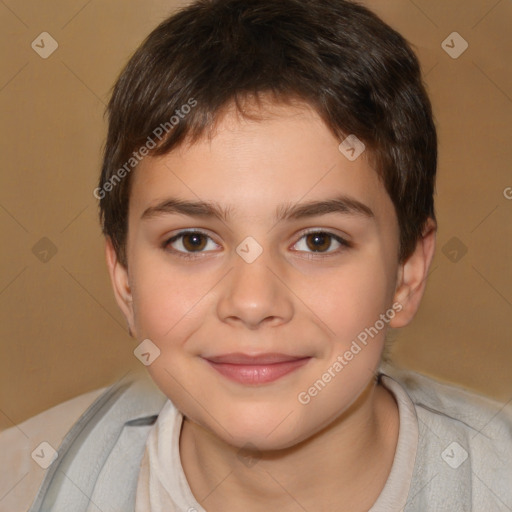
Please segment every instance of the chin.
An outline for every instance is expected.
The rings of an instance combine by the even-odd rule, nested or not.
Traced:
[[[287,409],[282,407],[263,411],[261,407],[253,410],[244,412],[243,408],[238,408],[231,411],[223,411],[222,418],[212,413],[213,417],[218,418],[219,424],[206,417],[209,425],[203,425],[225,442],[241,450],[271,451],[289,448],[297,444],[308,437],[305,427],[304,419],[299,417],[296,411],[291,408]],[[225,431],[220,425],[225,426]]]
[[[223,433],[223,440],[227,443],[236,448],[239,456],[244,457],[246,453],[250,456],[256,457],[261,452],[277,451],[286,449],[294,446],[307,437],[306,435],[299,437],[297,432],[284,431],[279,434],[272,434],[269,436],[267,431],[260,431],[253,429],[247,429],[234,432],[232,437]]]

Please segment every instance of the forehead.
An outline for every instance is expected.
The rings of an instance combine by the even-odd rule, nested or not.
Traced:
[[[366,150],[352,162],[339,148],[340,143],[312,108],[304,104],[286,105],[253,106],[249,117],[243,116],[233,108],[227,109],[217,120],[211,131],[193,143],[185,142],[164,156],[147,158],[141,162],[132,177],[130,214],[141,216],[147,208],[164,200],[169,195],[189,200],[215,201],[234,217],[274,215],[283,202],[306,202],[342,194],[364,204],[371,204],[376,216],[393,217],[394,208],[376,172],[371,166]]]

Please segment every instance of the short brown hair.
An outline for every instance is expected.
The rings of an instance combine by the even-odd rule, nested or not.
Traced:
[[[100,219],[105,236],[110,237],[120,262],[127,267],[126,246],[131,170],[140,158],[139,154],[163,155],[175,148],[188,137],[196,141],[216,120],[223,108],[233,102],[242,114],[243,100],[269,94],[279,102],[297,98],[309,104],[338,138],[353,134],[366,144],[377,172],[394,205],[400,229],[399,261],[405,261],[413,251],[428,218],[435,220],[434,193],[437,158],[437,138],[430,101],[423,84],[418,60],[405,39],[365,7],[345,0],[197,0],[164,21],[150,34],[132,56],[116,81],[107,109],[109,125],[99,186],[94,193],[100,200]]]

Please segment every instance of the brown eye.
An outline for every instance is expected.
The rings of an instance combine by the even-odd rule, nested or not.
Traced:
[[[185,258],[200,257],[201,254],[208,252],[213,252],[210,250],[204,250],[218,248],[217,244],[206,234],[198,231],[182,231],[163,243],[163,249]]]
[[[298,248],[299,252],[312,253],[320,253],[317,255],[321,256],[325,254],[327,256],[333,255],[353,246],[350,243],[339,236],[332,233],[321,231],[312,232],[305,233],[294,246],[299,246]]]
[[[200,233],[191,233],[189,234],[183,235],[182,240],[183,238],[183,244],[184,248],[188,251],[202,250],[206,245],[206,237]]]
[[[323,252],[329,249],[331,245],[331,240],[332,236],[328,234],[324,233],[314,233],[306,235],[307,246],[313,251],[318,252]]]

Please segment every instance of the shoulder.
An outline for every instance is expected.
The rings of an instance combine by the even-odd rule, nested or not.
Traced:
[[[57,468],[70,449],[71,445],[82,445],[85,449],[80,451],[87,458],[92,448],[101,449],[109,449],[123,429],[130,431],[144,430],[149,416],[157,415],[167,399],[145,372],[131,370],[112,385],[95,389],[63,402],[32,417],[19,424],[0,432],[0,451],[3,463],[0,467],[0,512],[18,510],[39,509],[50,485],[57,485],[57,479],[53,478]],[[131,441],[141,443],[137,434]],[[93,459],[88,463],[97,466]]]
[[[134,498],[135,481],[147,436],[162,408],[168,399],[145,372],[130,370],[127,374],[103,391],[80,416],[63,438],[53,459],[45,471],[44,477],[31,504],[30,512],[41,512],[50,508],[54,510],[68,510],[71,503],[75,512],[88,510],[89,501],[94,502],[101,510],[128,509]]]
[[[385,366],[384,373],[400,383],[414,403],[417,413],[433,421],[437,417],[442,422],[476,437],[477,433],[491,440],[502,441],[512,443],[512,400],[506,403],[495,400],[455,385],[443,383],[414,371],[395,368],[390,366]]]
[[[45,469],[36,462],[40,460],[44,467],[45,446],[40,443],[46,443],[56,450],[69,430],[82,414],[108,388],[102,387],[70,399],[27,419],[21,423],[0,432],[0,452],[2,456],[3,463],[0,467],[0,496],[4,496],[0,503],[0,511],[24,510],[28,509],[45,475]]]
[[[425,499],[427,503],[453,504],[453,510],[459,510],[462,502],[476,510],[490,509],[501,510],[504,504],[512,507],[512,462],[512,402],[501,402],[451,384],[446,384],[416,372],[384,366],[383,373],[399,383],[411,400],[418,420],[419,437],[413,488],[418,494],[417,500]]]

